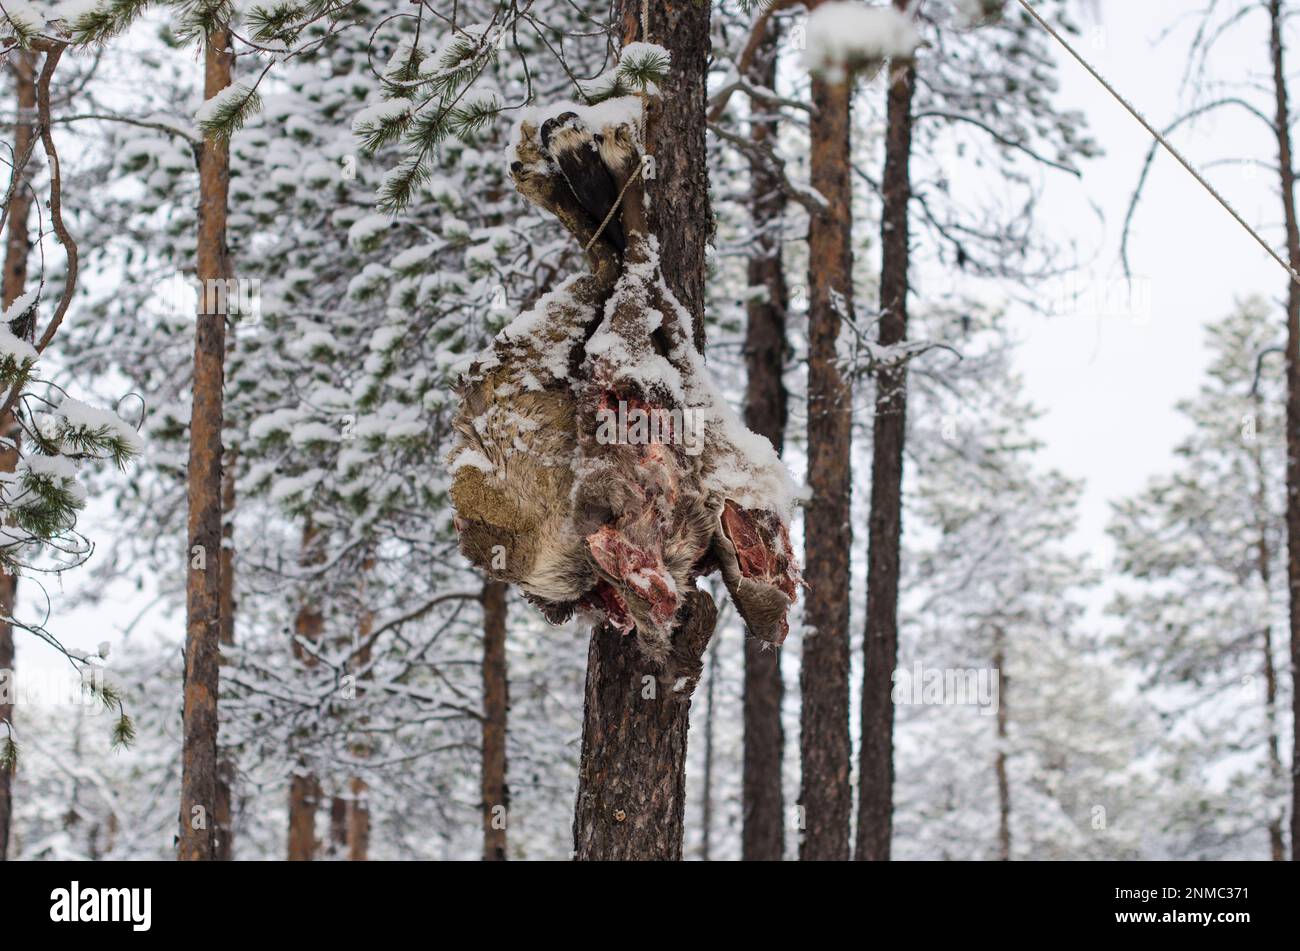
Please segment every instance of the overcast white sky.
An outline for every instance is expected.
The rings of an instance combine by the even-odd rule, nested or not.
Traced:
[[[1172,405],[1200,386],[1208,357],[1203,347],[1205,325],[1226,315],[1235,300],[1255,293],[1277,301],[1286,290],[1286,274],[1173,159],[1163,154],[1156,161],[1137,218],[1129,251],[1134,273],[1145,278],[1150,300],[1149,320],[1116,314],[1081,314],[1051,318],[1023,315],[1017,324],[1025,341],[1019,361],[1033,400],[1047,412],[1037,428],[1049,463],[1087,482],[1078,540],[1107,565],[1110,551],[1104,532],[1110,501],[1135,492],[1150,475],[1170,468],[1172,447],[1188,431]],[[1079,50],[1159,128],[1165,127],[1190,102],[1181,88],[1191,21],[1158,44],[1162,31],[1204,5],[1198,0],[1100,0],[1098,18],[1089,20]],[[1118,245],[1125,212],[1150,142],[1149,136],[1081,67],[1062,55],[1063,102],[1082,110],[1107,156],[1088,165],[1082,187],[1105,212],[1105,248],[1095,266],[1100,290],[1123,291]],[[1238,111],[1220,113],[1175,133],[1171,140],[1247,218],[1281,249],[1280,212],[1274,184],[1265,170],[1213,163],[1250,156],[1273,162],[1277,151],[1263,124]],[[1262,13],[1245,20],[1217,50],[1212,66],[1217,80],[1234,83],[1260,77],[1267,68],[1268,24]],[[1048,195],[1048,214],[1078,215],[1077,185],[1058,180]],[[1279,335],[1285,321],[1279,305]]]
[[[1045,461],[1087,484],[1075,543],[1093,553],[1098,567],[1109,564],[1110,550],[1104,531],[1111,501],[1137,491],[1149,476],[1169,469],[1174,445],[1187,430],[1172,406],[1200,386],[1205,366],[1204,325],[1222,317],[1238,298],[1257,293],[1277,301],[1286,288],[1286,275],[1171,158],[1158,158],[1136,224],[1130,257],[1150,306],[1147,316],[1077,313],[1048,318],[1026,312],[1016,313],[1016,325],[1024,343],[1018,359],[1032,399],[1046,413],[1035,429],[1046,444]],[[1045,219],[1062,234],[1078,233],[1084,246],[1096,242],[1100,227],[1082,199],[1092,200],[1105,212],[1104,245],[1093,270],[1078,279],[1078,287],[1104,294],[1124,289],[1118,254],[1121,223],[1149,143],[1148,135],[1076,63],[1062,55],[1063,105],[1082,110],[1107,156],[1088,165],[1083,183],[1054,178],[1045,199]],[[1101,0],[1080,44],[1083,53],[1160,128],[1188,105],[1188,92],[1180,90],[1190,23],[1157,46],[1160,32],[1198,8],[1201,0]],[[1266,172],[1212,163],[1250,155],[1271,161],[1276,151],[1261,124],[1242,113],[1224,113],[1177,132],[1175,142],[1243,213],[1280,247],[1282,242],[1274,187]],[[1222,81],[1244,81],[1267,68],[1267,25],[1261,14],[1244,22],[1217,50],[1213,72]],[[54,630],[68,645],[91,651],[102,640],[116,641],[138,606],[107,604],[103,609],[62,613]],[[53,651],[20,634],[19,667],[52,669],[60,661]],[[178,638],[184,622],[157,616],[152,625]],[[85,524],[91,537],[120,528],[90,517]],[[49,585],[58,616],[58,582]]]

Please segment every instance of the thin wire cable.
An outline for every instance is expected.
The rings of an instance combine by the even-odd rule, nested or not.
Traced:
[[[1152,126],[1134,106],[1119,92],[1049,23],[1038,12],[1027,0],[1017,0],[1022,7],[1133,116],[1159,144],[1183,166],[1196,180],[1278,264],[1282,266],[1296,283],[1300,285],[1300,275],[1270,245],[1160,132]]]

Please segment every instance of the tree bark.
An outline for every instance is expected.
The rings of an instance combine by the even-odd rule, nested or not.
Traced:
[[[1286,470],[1289,616],[1292,677],[1293,723],[1300,724],[1300,286],[1293,277],[1288,281],[1287,304],[1286,384],[1287,388],[1286,431],[1287,459]],[[1294,171],[1282,27],[1283,13],[1281,0],[1270,0],[1271,54],[1276,101],[1275,131],[1278,139],[1280,182],[1287,240],[1288,260],[1292,270],[1300,273],[1300,222],[1297,218]],[[1293,729],[1291,820],[1291,860],[1300,861],[1300,729]]]
[[[714,639],[709,655],[709,667],[705,699],[704,741],[705,745],[702,784],[702,813],[701,860],[711,862],[713,811],[714,739],[715,713],[715,683],[718,661],[718,640]]]
[[[894,709],[891,694],[898,644],[897,614],[902,523],[903,450],[906,430],[906,361],[887,362],[877,371],[873,439],[872,489],[870,502],[867,601],[859,779],[859,805],[856,859],[883,861],[889,860],[892,834],[893,744]],[[909,250],[910,157],[912,136],[912,102],[916,73],[911,63],[893,66],[888,91],[885,169],[883,176],[881,307],[878,344],[885,349],[906,341]]]
[[[850,146],[851,80],[833,82],[816,75],[812,81],[810,184],[827,201],[827,209],[809,218],[809,254],[808,479],[812,495],[805,514],[805,577],[808,587],[801,665],[801,806],[803,833],[799,849],[801,860],[848,860],[851,816],[849,706],[849,629],[850,609],[852,388],[841,368],[838,347],[843,322],[852,319],[853,303],[851,229],[851,159]]]
[[[685,771],[690,690],[674,691],[646,661],[632,641],[603,624],[594,633],[589,651],[578,796],[575,820],[575,857],[580,860],[681,860],[684,831]],[[677,635],[695,656],[702,656],[716,621],[716,609],[706,592],[690,592]]]
[[[347,840],[349,861],[367,861],[370,838],[370,813],[368,805],[368,787],[365,781],[359,777],[353,777],[350,782],[351,795],[348,805],[348,827]]]
[[[1007,682],[1005,671],[1005,632],[999,628],[994,631],[994,648],[993,666],[1000,678],[998,697],[999,703],[996,719],[996,732],[995,773],[997,782],[999,811],[999,828],[998,845],[1000,861],[1009,861],[1011,854],[1011,833],[1010,824],[1011,806],[1006,747],[1008,737]]]
[[[1283,769],[1280,757],[1280,744],[1277,717],[1277,676],[1273,659],[1273,640],[1271,624],[1263,628],[1263,643],[1265,687],[1265,715],[1270,776],[1276,782],[1282,781]],[[1284,861],[1286,856],[1283,829],[1283,816],[1275,815],[1269,818],[1268,827],[1271,861]]]
[[[178,857],[182,860],[212,860],[216,855],[217,761],[219,654],[221,631],[222,439],[225,340],[225,315],[218,303],[226,295],[207,293],[208,281],[223,280],[230,274],[226,234],[229,181],[229,151],[227,142],[206,138],[200,152],[200,188],[196,275],[202,288],[195,330],[193,395],[188,473],[188,561],[181,805]],[[205,98],[212,97],[231,84],[234,57],[229,31],[220,28],[208,36],[205,43]]]
[[[316,857],[318,846],[315,828],[316,816],[322,792],[314,774],[296,772],[291,776],[289,791],[289,818],[287,848],[287,861],[313,861]]]
[[[348,802],[347,825],[347,848],[349,861],[367,861],[370,841],[370,815],[367,783],[360,776],[353,776],[350,781],[350,796]],[[374,566],[373,559],[369,557],[362,563],[361,592],[362,611],[358,623],[358,644],[366,645],[373,631],[375,615],[368,602],[368,588],[367,581]],[[371,659],[371,652],[368,646],[362,646],[354,662],[355,668],[361,671],[356,684],[357,698],[361,697],[364,690],[363,682],[371,678],[368,669]],[[353,752],[360,758],[368,757],[370,750],[369,743],[364,741],[355,745]]]
[[[220,590],[220,613],[221,647],[234,646],[235,597],[234,578],[234,548],[233,515],[236,501],[235,472],[236,453],[231,449],[224,460],[222,479],[222,501],[223,517]],[[216,832],[216,860],[233,861],[234,837],[233,826],[235,767],[231,754],[224,750],[219,750],[217,785]]]
[[[695,675],[681,692],[659,682],[633,642],[602,625],[594,631],[590,645],[584,703],[584,722],[574,827],[575,857],[580,860],[680,860],[684,827],[686,741],[691,690],[716,621],[716,609],[706,592],[689,592],[674,635],[676,661],[694,664]],[[709,46],[709,5],[704,3],[643,4],[638,0],[617,0],[616,13],[624,44],[638,39],[660,44],[672,55],[671,76],[663,85],[661,102],[650,101],[645,146],[656,162],[654,178],[647,176],[646,189],[652,201],[649,228],[658,238],[662,271],[669,288],[692,315],[695,344],[703,352],[705,249],[711,228],[705,144],[706,81]],[[642,32],[640,18],[643,9],[649,17],[648,34]]]
[[[24,291],[27,278],[30,243],[28,227],[31,200],[29,190],[21,184],[14,191],[10,204],[3,277],[3,307],[8,308]],[[18,52],[10,59],[10,70],[14,80],[17,115],[12,154],[16,162],[31,147],[35,134],[33,121],[36,113],[36,56],[29,52]],[[15,645],[12,625],[3,619],[11,617],[16,605],[17,576],[0,574],[0,672],[9,671],[12,678],[15,667]],[[0,771],[0,861],[7,859],[12,813],[12,770],[3,767]],[[16,444],[0,450],[0,472],[12,473],[17,466],[19,429],[11,420],[6,420],[5,435]],[[0,722],[14,723],[14,706],[9,703],[0,703]]]
[[[783,267],[781,226],[787,202],[772,170],[755,161],[750,172],[750,215],[757,238],[747,269],[749,288],[764,291],[748,298],[745,349],[747,376],[745,419],[748,428],[770,440],[778,453],[783,452],[785,427],[788,419],[788,397],[783,377],[787,349],[786,326],[788,295]],[[781,714],[784,692],[780,653],[754,637],[745,639],[743,720],[744,724],[742,794],[742,858],[747,861],[781,861],[784,852],[783,750],[784,738]],[[779,36],[776,21],[768,18],[769,27],[755,57],[750,81],[764,88],[775,88]],[[751,123],[751,139],[761,146],[777,136],[778,122],[771,120]]]
[[[1277,711],[1278,678],[1273,655],[1273,629],[1266,616],[1261,632],[1261,657],[1265,688],[1264,722],[1270,780],[1280,786],[1284,781],[1284,771],[1281,759],[1281,745]],[[1256,567],[1266,604],[1271,602],[1273,551],[1269,541],[1270,504],[1270,488],[1261,442],[1255,439],[1249,453],[1256,477]],[[1271,861],[1285,861],[1285,846],[1282,814],[1273,814],[1267,819]],[[1265,431],[1263,397],[1257,390],[1253,395],[1256,431]]]
[[[330,833],[328,854],[331,859],[338,859],[347,854],[349,831],[348,825],[349,819],[349,807],[347,798],[341,795],[331,796],[330,805],[330,821],[329,825]]]
[[[315,832],[316,815],[322,795],[321,788],[316,776],[300,761],[291,775],[288,810],[288,838],[287,849],[289,861],[312,861],[317,857],[318,843]],[[308,668],[315,667],[318,662],[315,656],[302,647],[302,641],[319,642],[323,633],[324,618],[307,590],[299,592],[300,603],[295,617],[293,655]],[[324,560],[317,529],[309,517],[304,524],[301,546],[301,563],[305,568],[317,564]]]
[[[490,580],[484,584],[482,598],[484,619],[483,696],[481,795],[482,803],[483,857],[484,861],[504,861],[507,857],[507,823],[509,811],[509,793],[507,785],[507,722],[509,702],[508,673],[506,654],[507,586],[504,582]]]
[[[330,805],[330,853],[335,857],[345,857],[349,861],[368,861],[370,849],[370,810],[369,785],[359,776],[352,776],[347,784],[347,796],[335,796]],[[369,677],[370,656],[369,639],[374,630],[374,614],[369,603],[369,578],[374,569],[374,558],[368,555],[362,562],[357,584],[357,602],[361,607],[356,622],[356,631],[352,646],[356,652],[349,667],[354,670],[356,699],[361,700]],[[370,742],[363,737],[349,744],[350,752],[360,760],[370,755]]]
[[[696,350],[705,351],[704,305],[705,301],[706,249],[714,228],[709,199],[706,142],[706,87],[710,49],[709,4],[685,0],[668,3],[650,3],[643,0],[616,0],[616,23],[621,24],[623,45],[638,40],[657,43],[671,53],[671,73],[660,98],[647,100],[645,152],[654,159],[653,175],[647,170],[645,188],[651,199],[647,225],[657,239],[664,278],[680,303],[691,313]],[[642,36],[640,18],[643,10],[648,17],[649,37]]]

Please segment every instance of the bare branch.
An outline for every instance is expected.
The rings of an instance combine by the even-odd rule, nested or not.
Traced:
[[[85,120],[96,120],[116,122],[144,128],[154,129],[182,139],[193,146],[198,147],[203,144],[203,138],[185,130],[163,122],[146,120],[131,117],[105,113],[90,113],[66,116],[51,120],[56,123],[68,123]]]
[[[1141,173],[1128,207],[1122,231],[1120,256],[1125,275],[1131,278],[1131,270],[1128,255],[1128,246],[1132,223],[1148,177],[1160,145],[1159,141],[1151,143],[1144,161]],[[1239,98],[1232,97],[1217,100],[1203,105],[1192,110],[1179,117],[1164,129],[1162,135],[1169,136],[1181,126],[1197,119],[1212,111],[1231,105],[1239,106],[1265,123],[1272,130],[1274,126],[1271,119],[1252,104]]]
[[[1079,178],[1083,177],[1081,171],[1076,168],[1048,158],[1034,151],[1023,143],[1009,139],[982,121],[972,116],[935,110],[929,110],[916,113],[915,119],[938,118],[951,122],[962,122],[973,125],[985,132],[1001,145],[1021,152],[1040,163],[1067,173]]]
[[[711,132],[735,146],[753,162],[763,165],[773,173],[783,193],[806,209],[811,214],[821,215],[829,208],[825,197],[812,188],[800,185],[790,180],[785,171],[785,163],[770,149],[762,147],[750,139],[732,132],[714,123],[710,123],[708,127]]]

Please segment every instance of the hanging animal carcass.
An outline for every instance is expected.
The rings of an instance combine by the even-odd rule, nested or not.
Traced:
[[[586,250],[591,272],[571,277],[507,326],[462,379],[456,444],[449,456],[457,527],[464,555],[492,577],[514,584],[554,623],[584,611],[635,637],[646,656],[669,678],[683,673],[674,664],[674,633],[699,578],[718,570],[751,635],[778,646],[783,641],[800,580],[787,529],[793,495],[789,474],[768,441],[750,432],[721,397],[692,342],[690,318],[662,279],[654,237],[647,233],[636,128],[627,105],[616,102],[581,111],[570,110],[541,123],[524,121],[517,128],[510,171],[519,192],[556,217]]]

